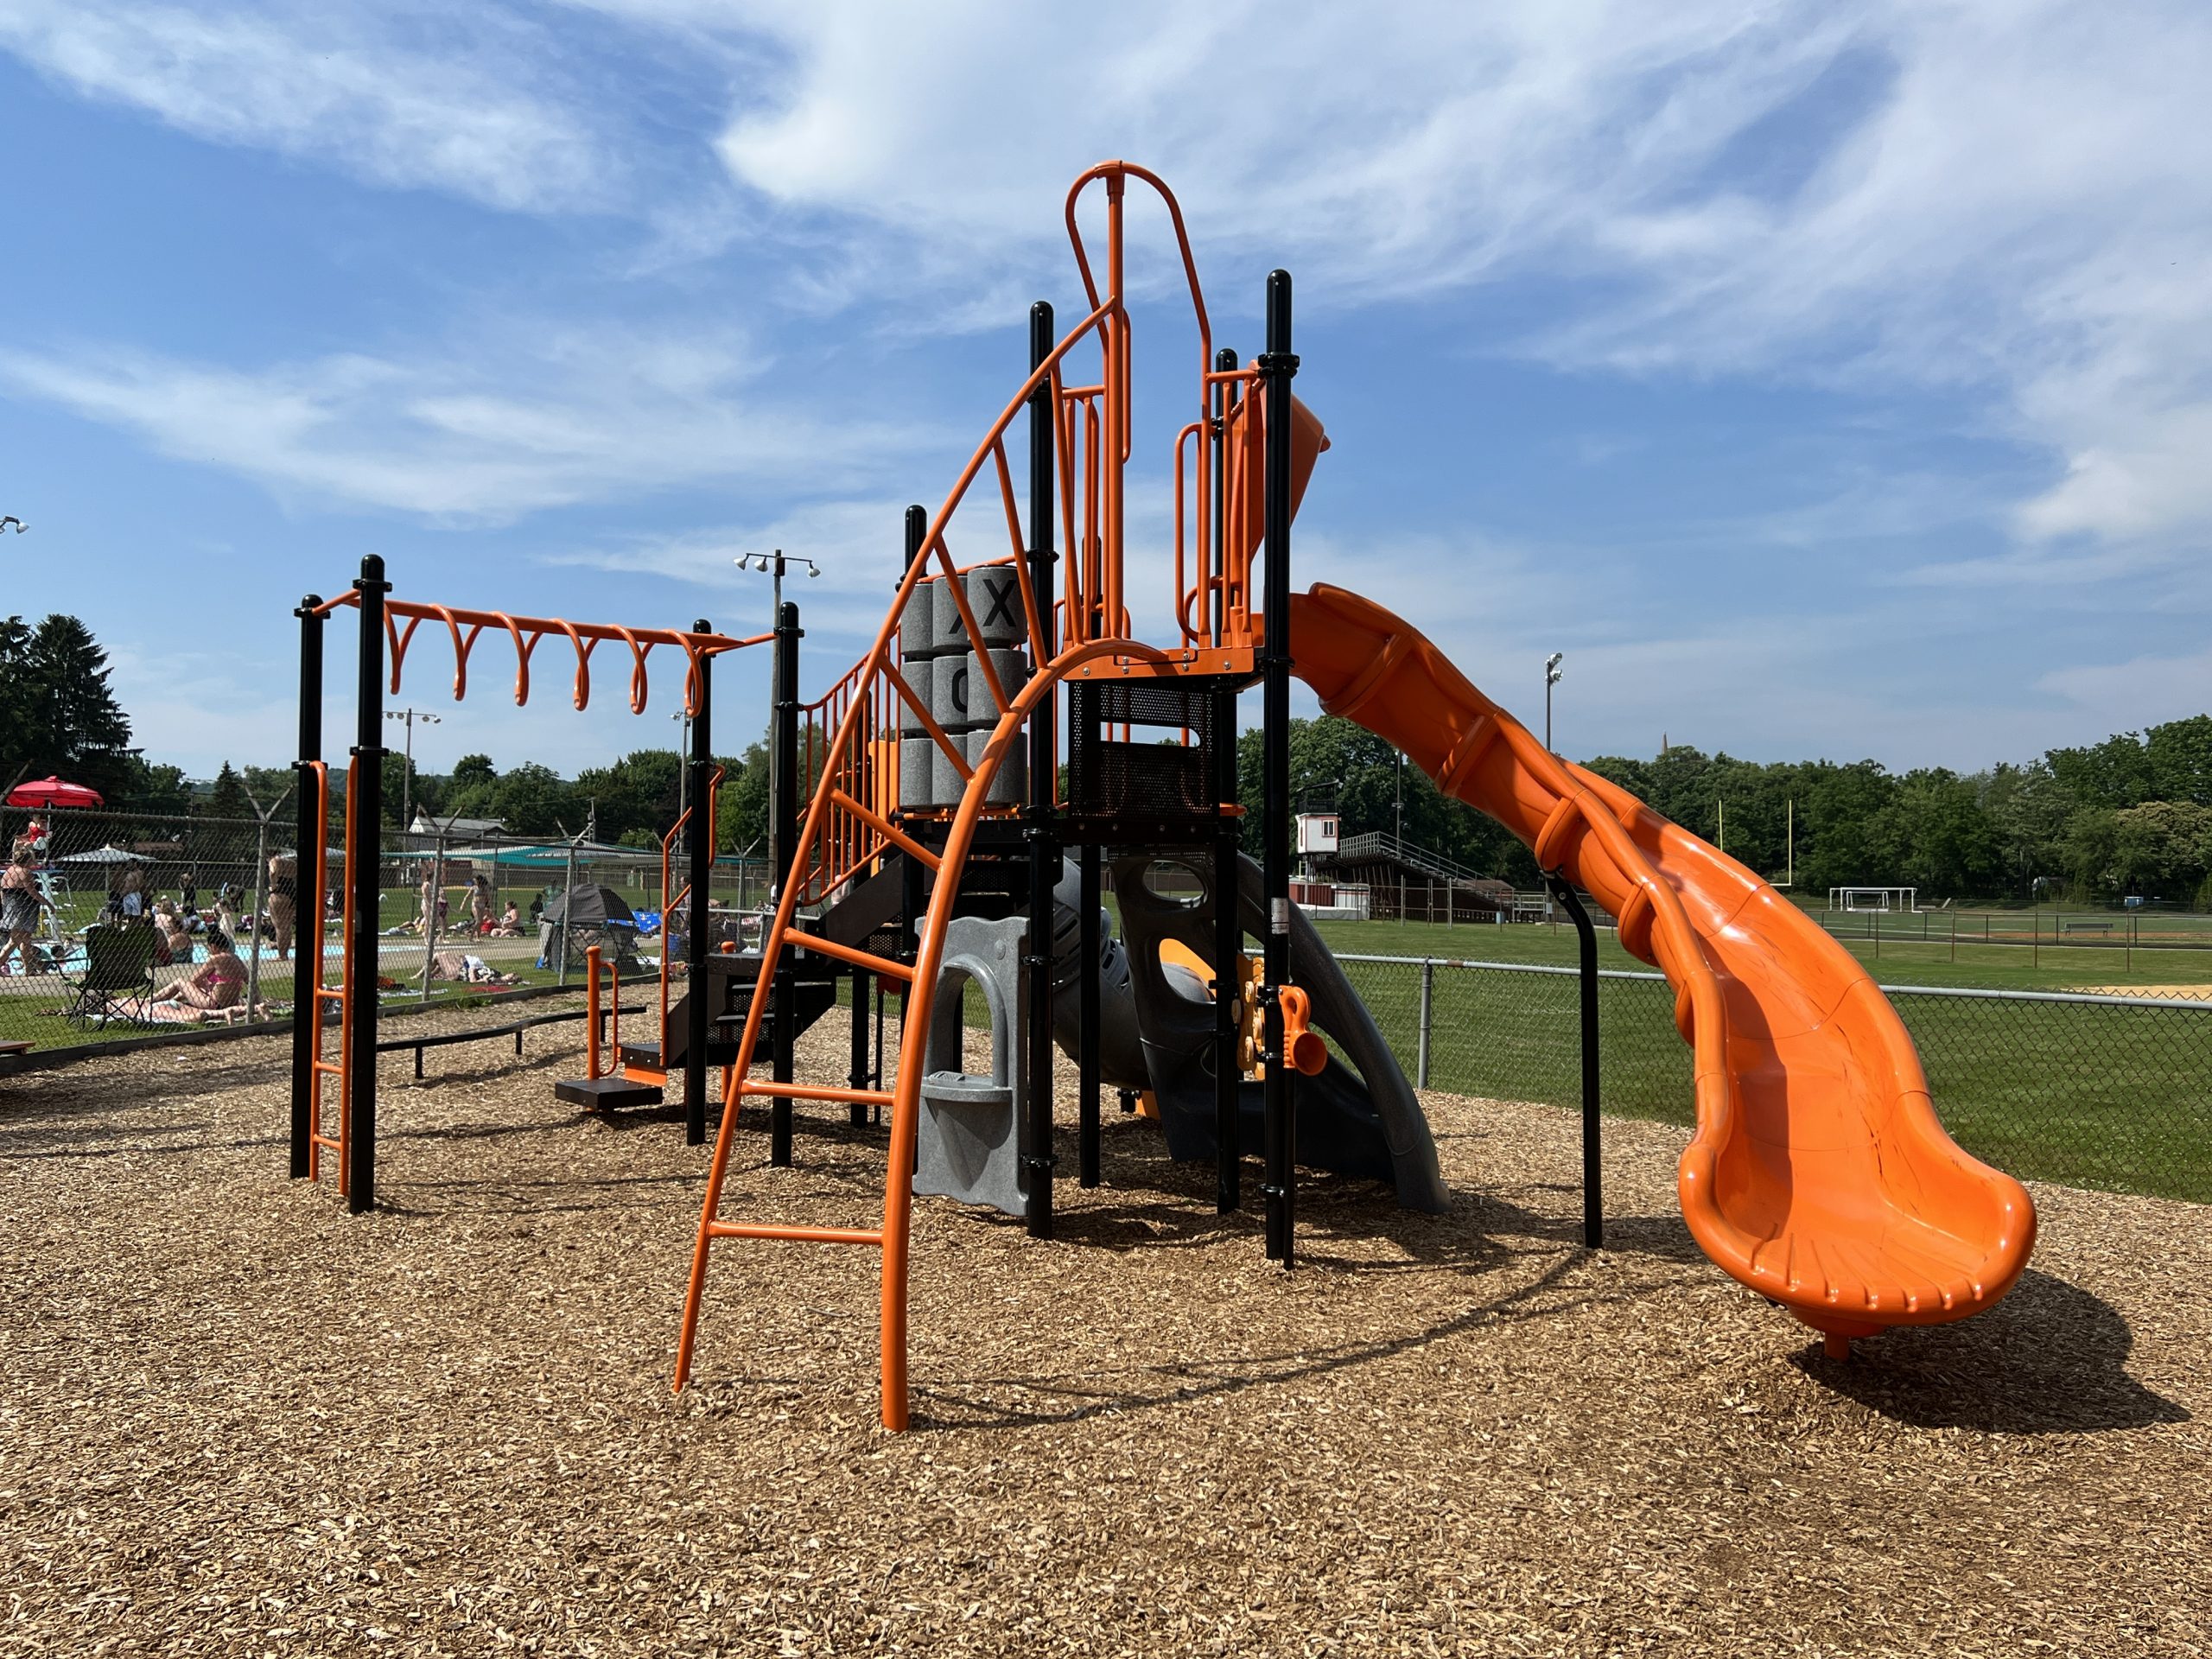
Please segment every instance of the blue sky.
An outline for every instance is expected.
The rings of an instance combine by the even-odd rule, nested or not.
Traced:
[[[825,578],[803,584],[811,691],[858,654],[887,602],[903,502],[935,502],[1019,375],[1032,297],[1076,315],[1059,203],[1082,166],[1118,154],[1159,170],[1183,197],[1222,340],[1253,350],[1262,276],[1283,264],[1299,278],[1300,389],[1334,439],[1300,521],[1294,575],[1363,590],[1421,622],[1493,696],[1540,716],[1541,656],[1567,652],[1557,730],[1564,752],[1649,753],[1669,737],[1763,760],[1816,755],[1971,768],[2211,706],[2212,201],[2212,13],[2185,4],[1622,4],[1119,7],[1111,29],[1071,9],[623,0],[544,5],[254,7],[0,0],[0,508],[34,526],[0,545],[8,611],[79,613],[114,650],[117,683],[149,754],[191,771],[288,755],[297,596],[334,590],[374,550],[407,595],[640,623],[766,624],[766,583],[730,560],[773,544],[821,559]],[[518,712],[483,677],[456,710],[429,654],[406,692],[448,717],[417,740],[429,768],[473,749],[574,769],[673,735],[670,686],[633,721],[610,680],[586,716],[543,695]],[[1189,334],[1148,235],[1131,583],[1165,588],[1166,445],[1185,415]]]

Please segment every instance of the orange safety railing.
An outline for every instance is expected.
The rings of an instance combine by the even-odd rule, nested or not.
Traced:
[[[849,880],[870,869],[895,835],[889,820],[899,806],[899,696],[887,675],[868,676],[865,663],[848,672],[819,699],[798,709],[798,772],[800,786],[810,791],[834,773],[834,795],[824,830],[805,868],[800,901],[810,904],[830,902]],[[838,745],[849,715],[857,716],[849,741]]]
[[[1238,396],[1251,371],[1214,372],[1211,332],[1180,210],[1164,185],[1143,168],[1111,162],[1085,172],[1068,196],[1067,225],[1092,309],[1036,365],[998,415],[930,523],[869,651],[821,704],[806,741],[808,808],[763,945],[758,983],[725,1084],[724,1108],[696,1240],[677,1358],[676,1387],[690,1375],[709,1248],[717,1239],[775,1239],[871,1245],[881,1250],[882,1417],[893,1430],[906,1426],[906,1258],[919,1096],[931,1003],[960,874],[998,768],[1061,680],[1247,671],[1261,623],[1249,606],[1256,510],[1231,498],[1218,535],[1205,517],[1220,496],[1206,440],[1219,431],[1230,487],[1259,496],[1258,399]],[[1124,301],[1123,193],[1130,177],[1150,186],[1167,205],[1198,320],[1202,422],[1197,471],[1200,525],[1188,571],[1179,558],[1169,597],[1182,639],[1172,652],[1133,640],[1123,579],[1124,472],[1130,448],[1131,338]],[[1033,675],[1015,696],[1001,683],[988,652],[975,658],[995,724],[975,765],[895,670],[896,630],[910,595],[932,569],[946,579],[969,639],[983,639],[958,577],[976,565],[956,563],[945,537],[949,524],[987,467],[995,478],[1011,544],[1010,561],[1019,578]],[[720,1215],[739,1105],[746,1097],[804,1098],[887,1107],[892,1128],[882,1218],[876,1229],[727,1222]],[[811,951],[910,985],[894,1088],[887,1090],[754,1080],[749,1076],[779,963],[785,950]],[[889,846],[939,874],[911,964],[817,937],[798,924],[798,906],[823,899]],[[1047,639],[1033,584],[1006,447],[1007,430],[1047,386],[1065,550],[1060,646]],[[929,849],[893,823],[897,772],[880,764],[878,746],[888,736],[895,753],[899,703],[952,764],[965,785],[940,851]],[[1084,188],[1105,181],[1108,225],[1105,292],[1095,282],[1075,213]],[[1063,366],[1078,346],[1096,339],[1100,353],[1096,382],[1066,385]]]
[[[347,768],[346,854],[341,885],[340,962],[344,976],[336,988],[325,987],[327,967],[327,766],[323,761],[312,762],[318,831],[308,865],[313,874],[305,925],[298,930],[297,948],[313,947],[308,1003],[294,1016],[313,1021],[313,1052],[310,1064],[308,1177],[321,1182],[321,1154],[327,1147],[338,1156],[340,1192],[346,1192],[350,1177],[351,1115],[350,1058],[353,1012],[351,970],[356,921],[353,875],[356,760]],[[326,1003],[334,1003],[340,1010],[338,1062],[325,1059],[323,1013]],[[326,1133],[321,1080],[327,1076],[338,1077],[339,1098],[335,1133]]]
[[[605,1074],[601,1058],[601,1005],[600,993],[602,966],[606,970],[608,988],[609,1025],[605,1042],[619,1065],[620,1053],[620,1023],[621,1013],[620,989],[620,957],[602,963],[601,946],[594,943],[586,948],[588,1046],[587,1051],[587,1078],[594,1081]],[[664,1009],[662,1029],[665,1032]]]

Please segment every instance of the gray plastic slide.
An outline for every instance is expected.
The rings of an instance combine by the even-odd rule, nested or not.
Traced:
[[[1135,853],[1114,859],[1110,872],[1125,936],[1117,939],[1102,918],[1100,1064],[1102,1077],[1116,1087],[1153,1091],[1173,1157],[1211,1161],[1217,1148],[1213,1001],[1204,979],[1185,967],[1160,962],[1160,946],[1172,938],[1206,961],[1212,957],[1216,887],[1211,855],[1191,850],[1166,861],[1189,870],[1201,889],[1196,896],[1156,891],[1145,879],[1155,856]],[[1438,1213],[1448,1207],[1433,1139],[1414,1094],[1371,1016],[1310,921],[1292,906],[1292,980],[1308,993],[1314,1026],[1329,1036],[1351,1065],[1332,1055],[1321,1074],[1296,1077],[1298,1161],[1307,1166],[1391,1183],[1402,1207]],[[1073,988],[1079,956],[1079,877],[1071,861],[1056,891],[1056,991]],[[1238,901],[1246,935],[1259,938],[1265,922],[1261,871],[1250,859],[1239,856]],[[1263,1085],[1248,1079],[1240,1085],[1243,1153],[1262,1151]],[[1063,1051],[1077,1054],[1080,1036],[1080,1002],[1072,994],[1055,995],[1055,1032]]]

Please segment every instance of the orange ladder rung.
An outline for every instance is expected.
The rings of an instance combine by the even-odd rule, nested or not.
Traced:
[[[709,1236],[871,1245],[880,1247],[884,1240],[880,1230],[814,1227],[792,1224],[732,1223],[715,1221],[708,1225]]]
[[[868,951],[821,938],[795,927],[785,929],[782,938],[785,942],[867,969],[911,982],[914,976],[913,967],[879,957]]]

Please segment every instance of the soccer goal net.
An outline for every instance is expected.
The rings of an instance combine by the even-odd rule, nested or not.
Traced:
[[[1829,888],[1828,909],[1850,912],[1886,912],[1893,911],[1916,912],[1916,887],[1843,887]]]

